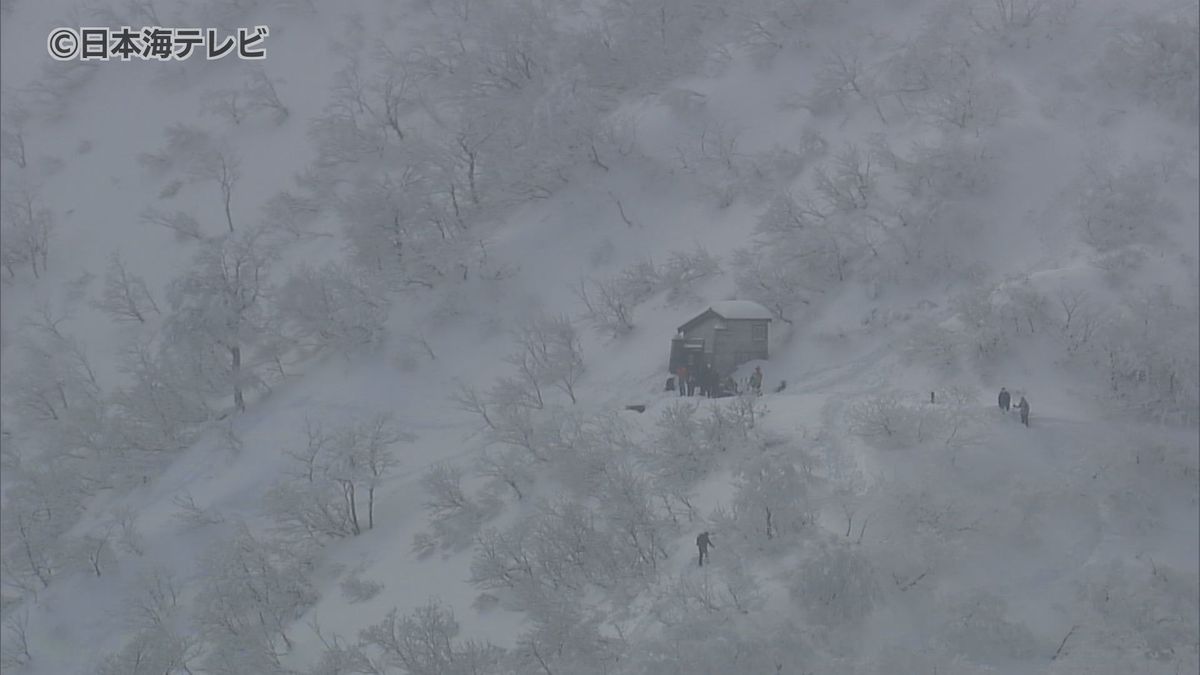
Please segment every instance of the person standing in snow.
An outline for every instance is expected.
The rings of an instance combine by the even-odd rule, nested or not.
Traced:
[[[1002,387],[998,397],[998,404],[1001,410],[1008,411],[1010,408],[1010,395],[1006,388]]]
[[[689,397],[695,395],[696,382],[697,378],[695,373],[689,372],[687,380],[687,394]]]
[[[1020,418],[1022,423],[1027,427],[1029,426],[1029,416],[1030,406],[1024,396],[1021,396],[1020,400],[1016,408],[1020,411]]]
[[[753,374],[751,375],[749,384],[751,389],[758,395],[761,395],[761,390],[763,378],[763,374],[760,367],[756,366]]]
[[[687,396],[687,388],[688,370],[686,366],[681,365],[676,369],[677,385],[680,396]]]
[[[709,532],[706,531],[699,534],[696,540],[696,543],[699,550],[699,566],[702,567],[705,559],[708,554],[708,549],[710,546],[715,547],[711,542]]]

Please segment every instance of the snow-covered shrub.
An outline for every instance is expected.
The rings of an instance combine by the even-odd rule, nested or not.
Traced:
[[[1130,305],[1122,316],[1107,324],[1097,339],[1099,356],[1108,371],[1109,400],[1118,410],[1148,419],[1183,424],[1196,422],[1200,382],[1200,357],[1196,355],[1195,345],[1199,339],[1196,305],[1186,306],[1176,302],[1164,288],[1140,297]]]
[[[356,574],[351,574],[339,583],[339,587],[347,602],[351,604],[365,602],[376,596],[383,590],[384,586],[381,582],[363,579]]]
[[[805,479],[806,468],[798,463],[791,449],[765,450],[758,455],[745,458],[735,471],[736,492],[733,505],[733,516],[740,534],[760,546],[771,541],[776,549],[794,545],[805,528],[813,523],[813,515]]]
[[[585,308],[585,315],[597,329],[605,331],[617,337],[627,334],[634,328],[633,318],[635,305],[644,298],[617,280],[605,280],[581,279],[575,290],[576,295]]]
[[[302,264],[278,290],[275,309],[279,317],[289,328],[296,341],[312,349],[330,349],[344,351],[377,343],[382,339],[388,301],[379,289],[344,266],[330,263],[318,268]]]
[[[125,610],[127,622],[130,626],[145,630],[160,628],[173,628],[184,615],[184,605],[181,595],[183,590],[180,582],[171,571],[157,566],[149,570],[142,579],[140,588],[127,597]]]
[[[655,592],[653,615],[665,625],[670,626],[687,622],[690,617],[697,614],[727,618],[761,609],[767,598],[760,586],[759,581],[736,549],[711,552],[703,568],[696,568],[694,555],[691,568],[668,578]]]
[[[488,528],[478,535],[471,565],[471,582],[483,590],[507,590],[509,602],[515,607],[526,611],[545,601],[548,593],[582,593],[592,586],[613,590],[635,579],[643,580],[654,574],[659,562],[667,557],[664,547],[670,538],[666,520],[651,504],[647,483],[627,468],[615,467],[602,480],[594,499],[581,500],[563,495],[539,502],[525,518],[506,530]]]
[[[77,478],[67,471],[44,469],[24,475],[22,481],[6,489],[3,506],[0,510],[0,532],[4,546],[0,551],[0,579],[7,588],[36,595],[39,591],[49,587],[69,559],[61,538],[75,523],[83,511],[83,499]]]
[[[691,251],[671,250],[666,262],[661,264],[649,259],[641,260],[627,266],[615,277],[605,280],[581,279],[574,292],[585,307],[585,316],[598,328],[619,337],[633,329],[634,308],[655,294],[666,290],[668,302],[675,303],[690,298],[693,286],[706,279],[719,275],[722,271],[719,259],[702,246],[696,245]]]
[[[961,654],[981,663],[997,663],[1012,659],[1030,658],[1044,647],[1025,624],[1011,621],[1006,618],[1007,604],[1004,599],[985,591],[974,591],[962,597],[949,598],[945,611],[949,616],[940,633],[941,639],[950,651]]]
[[[691,296],[691,288],[700,281],[721,274],[720,259],[698,244],[690,251],[672,251],[669,255],[667,261],[657,267],[658,286],[668,291],[667,302],[677,302]]]
[[[424,506],[432,528],[432,533],[420,533],[414,540],[414,547],[424,551],[430,551],[435,547],[457,549],[470,545],[480,527],[490,514],[495,514],[498,504],[492,499],[476,500],[467,495],[461,484],[463,473],[462,467],[448,463],[437,463],[422,476],[421,483],[427,494]]]
[[[808,283],[808,277],[813,268],[804,265],[796,258],[773,254],[771,250],[741,248],[734,252],[731,266],[734,272],[735,283],[740,297],[758,302],[771,311],[776,318],[788,324],[793,323],[798,308],[811,302],[813,296],[823,292],[819,286],[815,288]]]
[[[956,372],[960,365],[960,359],[967,349],[963,337],[960,333],[942,325],[930,322],[919,322],[905,341],[902,352],[909,364],[919,364],[933,369],[946,375],[950,375]]]
[[[946,23],[954,20],[947,14],[934,18],[917,38],[906,42],[904,47],[888,62],[885,75],[886,89],[897,96],[905,112],[914,113],[922,120],[950,131],[973,131],[994,126],[1001,118],[1011,115],[1014,109],[1015,90],[1007,81],[987,69],[987,61],[962,35],[962,31]]]
[[[1172,210],[1161,194],[1161,183],[1154,167],[1147,163],[1115,166],[1106,162],[1091,162],[1081,178],[1078,196],[1079,225],[1083,239],[1101,254],[1109,253],[1131,245],[1161,243],[1163,233],[1160,222],[1173,216]]]
[[[985,366],[991,365],[1007,353],[1011,345],[1010,327],[1003,319],[994,299],[995,291],[993,287],[979,285],[954,297],[950,303],[963,327],[963,336],[970,346],[969,353],[976,362]]]
[[[846,413],[846,422],[851,432],[885,448],[905,448],[936,438],[939,419],[921,402],[927,400],[912,394],[903,394],[899,392],[885,392],[858,399],[851,404]]]
[[[96,675],[174,675],[190,672],[198,658],[200,650],[196,640],[163,626],[140,630],[119,652],[103,657],[96,671]]]
[[[976,30],[986,34],[993,34],[1003,36],[1011,36],[1053,23],[1062,23],[1076,6],[1078,0],[967,0],[964,4],[972,26]]]
[[[476,472],[489,480],[488,488],[494,492],[511,489],[518,500],[523,499],[525,492],[533,481],[532,463],[535,459],[520,448],[512,447],[497,452],[485,451],[479,456],[476,465]]]
[[[686,489],[705,476],[715,458],[710,451],[716,449],[704,441],[697,414],[698,408],[696,404],[681,401],[672,403],[662,411],[651,440],[645,447],[646,460],[651,474],[655,476],[656,482],[665,489]]]
[[[1200,105],[1195,94],[1200,78],[1200,56],[1197,45],[1197,13],[1193,5],[1173,16],[1168,14],[1142,14],[1121,28],[1109,43],[1104,57],[1097,67],[1101,77],[1112,86],[1126,90],[1140,101],[1150,101],[1163,112],[1193,126],[1200,118]]]
[[[1156,562],[1147,556],[1141,562],[1112,560],[1105,564],[1087,568],[1077,590],[1083,613],[1095,634],[1093,640],[1118,652],[1133,652],[1162,663],[1196,663],[1200,651],[1195,636],[1200,627],[1200,593],[1195,574]]]
[[[459,639],[460,627],[451,609],[437,599],[432,599],[409,615],[401,616],[396,609],[391,610],[384,620],[360,631],[360,649],[378,653],[378,662],[389,668],[397,668],[411,675],[485,675],[499,672],[497,666],[505,651],[489,644]],[[368,672],[364,671],[340,671],[345,672]]]
[[[520,323],[514,332],[519,350],[505,359],[518,370],[515,379],[501,378],[491,395],[495,402],[522,402],[530,407],[541,409],[545,404],[544,388],[556,388],[568,397],[573,405],[577,403],[576,386],[584,371],[583,355],[579,336],[572,322],[565,316],[552,316],[539,313]]]
[[[881,598],[880,589],[875,570],[863,549],[842,541],[818,541],[814,546],[807,548],[804,561],[789,577],[788,588],[790,598],[804,609],[808,622],[833,631],[859,625],[874,608]]]
[[[872,64],[865,62],[864,55],[860,49],[835,47],[826,51],[816,72],[814,86],[803,98],[803,105],[815,115],[819,115],[844,111],[848,100],[855,99],[861,102],[873,103],[876,95],[875,69]]]

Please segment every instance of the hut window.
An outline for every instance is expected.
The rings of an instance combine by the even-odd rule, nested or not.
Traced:
[[[759,340],[767,340],[767,325],[764,323],[759,323],[751,325],[751,331],[752,339]]]

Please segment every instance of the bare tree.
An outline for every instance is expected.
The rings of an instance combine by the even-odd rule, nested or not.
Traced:
[[[620,336],[628,333],[634,328],[633,319],[634,302],[615,281],[581,279],[575,289],[575,293],[586,309],[586,315],[597,327],[610,332],[615,336]]]
[[[35,279],[47,268],[48,251],[54,228],[53,212],[41,205],[38,196],[32,187],[23,185],[5,189],[5,197],[0,208],[0,219],[3,223],[4,250],[0,260],[9,273],[10,278],[15,276],[15,265],[28,263]]]
[[[5,106],[0,112],[0,158],[13,162],[18,168],[23,169],[28,165],[28,155],[25,138],[25,127],[31,116],[28,110],[18,103],[14,103]],[[9,97],[9,92],[5,92],[5,98]]]
[[[182,211],[176,211],[172,213],[168,213],[152,208],[146,208],[140,215],[143,222],[163,227],[174,232],[177,239],[182,240],[194,240],[198,241],[204,238],[199,222],[191,215]]]
[[[118,252],[114,251],[109,258],[109,264],[105,276],[103,289],[100,298],[93,303],[95,307],[107,313],[117,321],[135,321],[145,324],[147,312],[161,313],[141,276],[129,272],[124,261]]]
[[[33,657],[30,651],[29,630],[29,614],[27,608],[21,607],[7,615],[3,622],[4,639],[0,643],[0,667],[9,668],[23,668],[33,663]]]
[[[568,317],[537,314],[521,324],[516,331],[519,351],[508,358],[509,362],[518,367],[519,376],[533,393],[538,407],[542,407],[541,385],[545,384],[559,389],[568,396],[573,404],[577,403],[576,386],[584,371],[580,338]]]

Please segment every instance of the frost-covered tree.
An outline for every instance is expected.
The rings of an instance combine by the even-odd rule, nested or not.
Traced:
[[[437,463],[422,476],[421,484],[427,494],[424,506],[432,528],[432,533],[420,533],[414,539],[414,548],[423,552],[431,552],[436,546],[452,549],[460,548],[470,544],[482,523],[492,514],[496,513],[497,503],[487,497],[476,499],[468,495],[462,485],[463,469],[457,465],[446,463]]]
[[[980,590],[947,599],[945,610],[947,618],[941,632],[951,649],[981,663],[994,663],[1009,659],[1023,659],[1033,656],[1040,646],[1036,637],[1025,624],[1006,618],[1007,603],[1001,598],[991,593]]]
[[[796,460],[789,451],[765,450],[757,456],[744,459],[736,470],[737,492],[734,501],[734,514],[739,527],[747,537],[760,541],[777,539],[793,541],[812,520],[804,478],[805,468],[797,465]]]
[[[526,393],[520,397],[539,409],[544,406],[543,388],[550,387],[558,389],[569,398],[572,404],[577,403],[576,387],[584,371],[582,349],[579,336],[572,322],[565,316],[556,316],[537,313],[518,325],[514,332],[519,349],[506,360],[516,367],[519,386],[513,387]]]
[[[74,409],[84,411],[99,404],[102,393],[94,370],[81,342],[76,338],[64,332],[62,325],[67,315],[57,315],[49,305],[43,305],[37,314],[27,321],[27,337],[20,345],[23,356],[21,365],[12,372],[7,384],[11,389],[11,404],[20,412],[25,422],[66,422]]]
[[[411,439],[390,414],[378,414],[359,420],[354,420],[327,430],[320,423],[306,421],[307,442],[304,448],[286,453],[295,461],[290,477],[274,486],[267,494],[267,510],[276,519],[280,531],[291,540],[323,541],[328,538],[354,536],[374,527],[376,491],[399,462],[392,449],[399,442]]]
[[[576,294],[585,309],[585,316],[599,329],[609,332],[614,336],[620,336],[629,333],[634,327],[633,318],[635,305],[638,301],[630,292],[615,280],[597,280],[581,279],[576,288]]]
[[[1090,160],[1081,179],[1078,195],[1079,226],[1084,240],[1102,254],[1134,244],[1159,244],[1162,239],[1161,221],[1172,219],[1172,210],[1161,194],[1161,184],[1152,165],[1146,163],[1114,167],[1110,162]]]
[[[461,628],[450,608],[435,598],[402,617],[396,609],[391,610],[384,620],[360,631],[358,653],[378,654],[368,662],[377,663],[384,668],[397,668],[412,675],[498,675],[503,671],[500,666],[505,650],[490,644],[459,638]],[[339,673],[361,672],[366,673],[381,672],[373,667],[368,670],[338,670]]]
[[[131,381],[117,388],[107,397],[114,423],[110,428],[112,435],[107,447],[119,465],[111,468],[141,478],[146,470],[167,460],[176,452],[188,447],[194,439],[201,425],[215,417],[216,413],[209,404],[209,380],[194,377],[193,360],[181,352],[184,346],[137,339],[119,353],[119,370]]]
[[[1200,107],[1194,95],[1200,76],[1200,57],[1197,44],[1198,18],[1195,7],[1180,5],[1178,11],[1141,14],[1117,28],[1097,69],[1100,75],[1110,86],[1128,91],[1139,101],[1149,101],[1165,113],[1185,123],[1194,125],[1200,117]]]
[[[97,675],[183,675],[191,672],[200,653],[195,640],[164,627],[143,629],[134,634],[121,650],[102,659],[96,671]]]
[[[953,11],[934,16],[917,38],[909,41],[888,61],[884,78],[884,93],[894,96],[904,111],[935,126],[951,131],[974,131],[991,127],[1014,112],[1015,91],[1011,84],[989,69],[987,60],[956,25]]]
[[[232,675],[238,669],[278,669],[281,649],[293,646],[288,631],[290,626],[318,597],[306,573],[306,556],[297,550],[287,549],[254,535],[244,524],[238,524],[231,538],[210,549],[201,560],[202,588],[195,604],[195,623],[210,646],[202,660],[202,666],[206,671]]]
[[[165,147],[157,153],[142,154],[139,158],[144,167],[160,176],[167,177],[177,176],[179,180],[191,183],[214,183],[219,191],[223,216],[229,233],[233,233],[235,229],[232,206],[233,195],[240,178],[240,158],[235,150],[203,129],[183,124],[177,124],[166,128],[167,142]]]
[[[266,294],[269,288],[269,270],[276,253],[263,230],[253,228],[203,242],[194,257],[190,269],[170,284],[167,296],[172,310],[164,327],[172,348],[187,350],[192,356],[196,375],[215,385],[214,395],[221,389],[232,394],[235,407],[240,411],[245,411],[245,390],[259,383],[259,372],[263,366],[260,353],[267,330]]]
[[[789,580],[789,594],[792,600],[802,607],[809,622],[829,630],[840,631],[860,624],[882,600],[881,588],[876,576],[876,571],[867,553],[862,549],[844,541],[831,540],[818,542],[806,552],[805,559]]]
[[[619,641],[602,631],[603,615],[583,605],[572,593],[539,595],[538,602],[529,609],[530,627],[519,636],[505,663],[519,672],[550,674],[567,670],[583,674],[609,673],[620,658]]]
[[[1196,325],[1197,311],[1195,302],[1186,305],[1175,300],[1167,288],[1159,288],[1154,291],[1139,294],[1126,311],[1111,323],[1098,339],[1097,349],[1108,373],[1109,395],[1118,408],[1145,418],[1186,423],[1196,421],[1197,385],[1200,380],[1200,360],[1196,355],[1194,346],[1199,338]]]
[[[53,465],[40,470],[25,472],[20,481],[5,490],[4,507],[0,511],[0,528],[3,532],[3,545],[0,549],[0,583],[19,592],[32,594],[49,587],[54,577],[62,571],[69,558],[62,536],[76,523],[83,510],[83,497],[78,476],[67,467]]]
[[[319,268],[303,265],[297,268],[280,287],[275,297],[274,312],[287,326],[286,332],[292,340],[315,350],[332,349],[336,351],[344,351],[375,344],[382,338],[388,301],[378,287],[347,266],[330,263]]]

